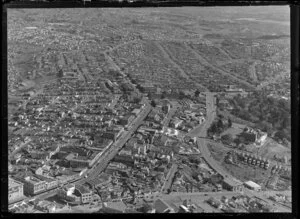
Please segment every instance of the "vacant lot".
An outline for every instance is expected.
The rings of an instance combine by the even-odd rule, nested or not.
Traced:
[[[243,132],[243,129],[247,126],[240,124],[236,123],[232,123],[232,127],[230,128],[229,128],[222,133],[220,134],[222,135],[231,134],[233,137],[234,138],[242,132]]]

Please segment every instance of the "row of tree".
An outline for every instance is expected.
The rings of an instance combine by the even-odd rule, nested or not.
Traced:
[[[270,134],[280,132],[276,135],[283,140],[285,138],[290,141],[291,135],[291,120],[290,105],[290,101],[282,99],[276,99],[268,96],[263,92],[254,92],[246,97],[235,96],[230,102],[234,109],[230,112],[234,115],[248,121],[255,123],[260,130],[267,132]]]

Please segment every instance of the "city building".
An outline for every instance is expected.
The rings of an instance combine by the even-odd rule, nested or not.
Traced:
[[[127,115],[126,115],[121,118],[120,119],[119,121],[121,125],[125,126],[132,122],[134,118],[134,116],[129,114]]]
[[[116,141],[117,137],[119,133],[114,131],[107,131],[103,133],[102,137],[108,139],[115,141]]]
[[[259,130],[254,130],[250,128],[245,128],[243,132],[240,135],[240,137],[243,137],[245,139],[247,143],[254,143],[259,146],[263,144],[266,141],[267,137],[267,133],[262,132]]]
[[[69,184],[61,188],[57,191],[57,196],[62,199],[73,203],[82,204],[89,203],[93,201],[93,192],[84,186],[80,185]]]
[[[36,178],[40,178],[38,179],[42,180],[46,182],[46,189],[48,190],[54,188],[58,186],[58,181],[55,179],[49,178],[42,175],[36,175]]]
[[[132,115],[133,113],[136,117],[140,112],[141,110],[137,108],[136,108],[132,111]]]
[[[35,176],[27,176],[23,179],[20,179],[23,184],[24,182],[24,194],[27,195],[35,195],[45,190],[46,190],[46,182],[43,180],[41,180]]]
[[[73,184],[69,184],[65,186],[59,189],[58,188],[57,195],[57,196],[63,200],[65,200],[70,202],[79,203],[80,201],[80,196],[74,194],[75,190],[75,185]]]
[[[166,115],[170,110],[170,104],[167,104],[162,106],[162,110]]]
[[[75,195],[77,192],[80,197],[82,199],[80,200],[82,205],[83,204],[88,203],[92,201],[93,201],[93,192],[88,189],[84,186],[80,185],[76,185],[75,188],[75,193],[74,191]]]
[[[8,199],[9,203],[13,202],[22,198],[23,196],[24,198],[23,187],[23,183],[19,182],[15,180],[10,177],[8,179]]]
[[[226,178],[222,181],[222,187],[227,190],[237,192],[242,192],[243,190],[243,183],[236,179]]]
[[[183,120],[177,119],[178,118],[171,120],[170,125],[170,127],[174,128],[178,128],[183,122]]]

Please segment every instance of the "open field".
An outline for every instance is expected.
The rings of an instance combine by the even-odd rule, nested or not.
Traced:
[[[274,160],[274,155],[278,156],[282,158],[282,157],[286,156],[289,161],[291,158],[291,149],[284,146],[278,143],[272,139],[268,138],[266,143],[264,145],[257,149],[254,150],[257,151],[257,152],[259,156],[266,157],[267,159],[271,159]],[[290,162],[289,163],[290,165]]]
[[[241,124],[236,123],[232,123],[232,127],[227,129],[222,133],[220,134],[222,135],[231,134],[233,138],[234,138],[241,133],[246,126]]]
[[[225,162],[223,162],[222,165],[230,174],[240,180],[245,182],[250,180],[262,185],[264,184],[269,177],[270,172],[269,170],[265,170],[261,168],[254,168],[251,166],[241,164],[238,166],[234,164],[229,164]]]

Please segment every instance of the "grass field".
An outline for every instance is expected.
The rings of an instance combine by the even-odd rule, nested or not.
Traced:
[[[232,164],[230,164],[223,162],[222,165],[231,175],[242,181],[246,181],[250,180],[255,182],[262,185],[269,176],[269,171],[259,168],[254,168],[251,166],[240,164],[239,166]]]

